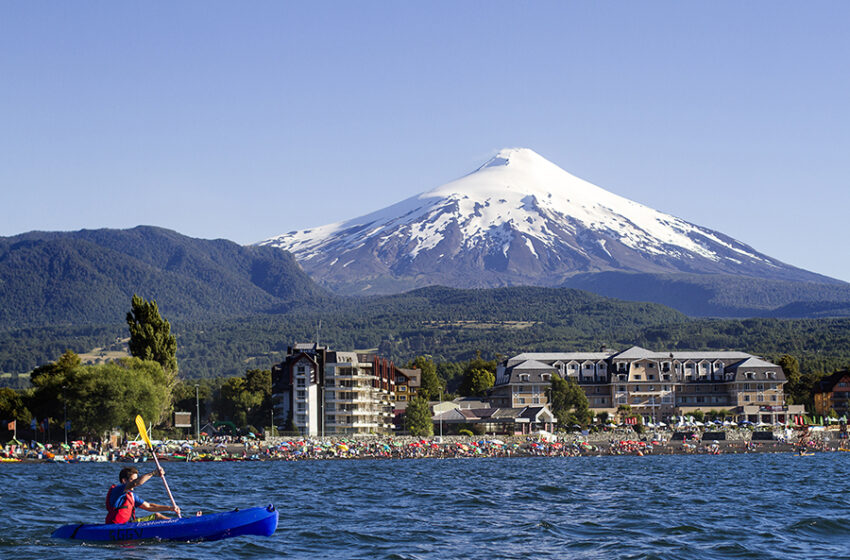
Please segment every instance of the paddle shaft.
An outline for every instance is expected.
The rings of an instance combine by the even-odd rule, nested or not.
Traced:
[[[171,492],[163,473],[161,477],[168,495],[174,508],[177,509],[176,503]],[[151,448],[152,454],[156,465],[158,470],[161,468],[158,461],[155,449]],[[182,514],[178,513],[178,518],[182,518]]]

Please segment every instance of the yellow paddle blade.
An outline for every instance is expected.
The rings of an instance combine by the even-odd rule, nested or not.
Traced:
[[[135,422],[142,438],[147,444],[153,450],[153,445],[148,435],[143,418],[138,414],[135,419]]]

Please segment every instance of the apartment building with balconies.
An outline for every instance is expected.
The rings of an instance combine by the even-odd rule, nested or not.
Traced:
[[[289,347],[285,361],[272,367],[273,404],[275,423],[285,430],[308,436],[384,434],[391,434],[393,430],[394,367],[392,362],[376,355],[353,352],[332,351],[316,344],[297,344]]]

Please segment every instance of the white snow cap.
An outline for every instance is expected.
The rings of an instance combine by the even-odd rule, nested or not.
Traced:
[[[365,216],[312,229],[288,233],[264,242],[292,251],[300,260],[314,258],[329,239],[340,242],[336,236],[342,231],[366,225],[352,232],[346,243],[357,245],[374,236],[402,236],[413,243],[408,256],[415,257],[419,252],[435,247],[443,238],[443,232],[449,223],[456,222],[467,246],[475,245],[484,235],[493,240],[505,227],[549,246],[556,242],[559,234],[551,229],[552,224],[574,233],[579,229],[587,229],[609,235],[629,247],[651,254],[679,254],[678,248],[714,261],[722,258],[699,240],[709,240],[750,259],[765,261],[745,246],[719,238],[713,232],[619,196],[572,175],[528,148],[504,149],[472,173],[431,190]]]

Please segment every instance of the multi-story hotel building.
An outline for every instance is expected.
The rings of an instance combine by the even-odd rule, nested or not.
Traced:
[[[575,381],[585,392],[592,410],[613,413],[622,405],[628,405],[632,411],[653,422],[668,421],[672,416],[689,414],[695,411],[725,410],[740,420],[769,423],[786,422],[789,414],[802,413],[802,406],[786,407],[782,387],[786,380],[781,367],[743,352],[653,352],[636,346],[621,352],[604,349],[600,352],[542,353],[522,353],[498,365],[495,384],[491,393],[491,400],[495,406],[520,406],[549,403],[547,394],[552,373]]]
[[[272,367],[273,398],[276,424],[305,436],[376,434],[391,434],[393,429],[394,367],[391,362],[378,356],[351,352],[336,352],[315,344],[296,344],[288,349],[286,360]]]

